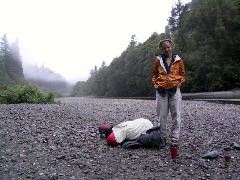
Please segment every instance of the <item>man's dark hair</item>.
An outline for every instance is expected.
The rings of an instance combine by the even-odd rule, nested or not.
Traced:
[[[174,47],[174,43],[171,39],[167,38],[168,39],[164,39],[159,42],[159,48],[161,49],[162,48],[162,44],[165,42],[169,42],[170,43],[172,47]]]

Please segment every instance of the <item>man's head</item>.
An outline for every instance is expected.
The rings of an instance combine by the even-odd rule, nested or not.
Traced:
[[[103,138],[107,138],[112,132],[112,126],[108,124],[101,124],[98,129],[99,129],[100,137]]]
[[[102,138],[106,138],[107,142],[108,145],[114,147],[118,145],[119,143],[116,142],[115,136],[112,130],[113,126],[112,126],[108,124],[101,124],[98,129],[99,129],[100,137]]]
[[[167,56],[171,56],[173,51],[174,45],[173,41],[170,39],[165,39],[161,40],[159,44],[159,48],[162,52],[163,54]]]

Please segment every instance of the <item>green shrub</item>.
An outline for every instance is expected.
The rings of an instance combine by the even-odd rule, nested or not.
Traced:
[[[53,103],[54,101],[54,94],[52,93],[48,93],[46,94],[42,92],[36,87],[32,85],[16,85],[14,86],[5,86],[0,88],[0,103],[10,104],[25,103]]]

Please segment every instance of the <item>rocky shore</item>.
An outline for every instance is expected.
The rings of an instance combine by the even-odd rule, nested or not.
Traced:
[[[225,163],[223,156],[223,148],[228,147],[234,142],[240,143],[240,106],[231,104],[220,104],[202,101],[183,101],[182,110],[182,117],[183,121],[182,125],[181,138],[179,144],[179,156],[176,163],[172,162],[169,149],[169,145],[164,149],[143,149],[127,150],[120,147],[112,148],[107,146],[105,140],[100,138],[98,132],[98,125],[102,123],[109,123],[113,125],[126,120],[132,120],[141,117],[148,118],[156,125],[155,100],[110,99],[80,98],[60,98],[58,104],[34,104],[0,105],[0,180],[19,179],[104,179],[240,179],[240,150],[232,148],[230,152],[232,157],[229,163]],[[211,160],[201,158],[206,153],[213,150],[219,151],[220,156]]]

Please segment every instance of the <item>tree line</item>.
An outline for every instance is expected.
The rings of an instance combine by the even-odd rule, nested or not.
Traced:
[[[20,55],[20,52],[17,40],[11,44],[8,42],[6,33],[5,33],[1,39],[0,37],[0,87],[12,85],[27,84],[31,84],[36,86],[40,89],[45,92],[54,92],[59,96],[64,93],[69,94],[70,89],[70,85],[59,75],[52,71],[47,68],[34,66],[35,65],[28,65],[29,68],[25,71],[29,71],[31,67],[31,72],[32,74],[34,70],[35,76],[34,75],[28,73],[26,77],[23,70],[22,61],[22,59]],[[50,80],[43,77],[50,77],[56,77],[55,79],[53,78]],[[36,73],[39,73],[37,78]]]
[[[24,79],[22,64],[18,46],[18,42],[16,41],[12,44],[11,45],[8,43],[6,34],[4,34],[2,38],[0,40],[0,85],[4,85],[15,84],[22,82]]]
[[[179,0],[172,9],[165,32],[161,34],[153,33],[149,39],[142,43],[138,43],[133,35],[129,44],[125,51],[118,57],[114,59],[108,67],[103,60],[101,67],[94,67],[90,73],[90,78],[86,81],[80,81],[75,85],[71,95],[74,96],[96,96],[123,97],[154,96],[155,92],[151,83],[151,79],[152,65],[156,55],[160,53],[158,49],[158,44],[161,39],[166,38],[170,38],[174,40],[175,44],[175,52],[184,59],[186,71],[187,80],[185,84],[182,88],[182,92],[198,92],[215,91],[230,90],[240,88],[240,55],[239,51],[240,43],[240,0],[194,0],[184,5]]]
[[[11,44],[8,41],[5,33],[1,39],[0,37],[0,103],[54,103],[54,96],[61,96],[61,93],[65,93],[68,89],[66,82],[62,81],[48,81],[40,79],[33,79],[25,78],[24,75],[21,58],[18,45],[18,41],[16,41]],[[53,74],[54,76],[54,72],[50,72]]]

